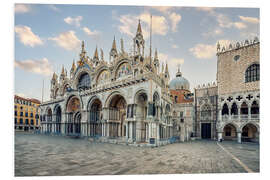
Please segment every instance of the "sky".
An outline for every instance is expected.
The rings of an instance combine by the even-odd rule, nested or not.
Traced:
[[[219,41],[222,46],[227,46],[231,43],[242,42],[247,39],[254,39],[255,36],[260,37],[259,31],[260,21],[260,12],[259,8],[235,8],[191,7],[161,6],[144,6],[74,5],[24,4],[16,4],[14,8],[15,22],[14,28],[15,52],[15,94],[27,97],[36,98],[41,100],[42,94],[42,83],[44,79],[44,101],[49,100],[50,92],[50,82],[53,72],[60,74],[63,64],[69,74],[73,60],[78,61],[81,43],[84,39],[88,57],[93,57],[96,46],[103,49],[105,61],[109,59],[109,52],[115,35],[118,50],[120,50],[120,39],[122,38],[124,42],[124,47],[126,52],[131,52],[132,44],[132,40],[135,35],[139,18],[141,20],[142,28],[146,46],[145,53],[149,55],[150,14],[152,14],[152,47],[158,51],[158,56],[161,64],[167,62],[169,66],[170,78],[174,78],[177,70],[177,66],[181,63],[181,71],[184,77],[190,81],[191,91],[199,85],[215,82],[217,70],[216,43]]]

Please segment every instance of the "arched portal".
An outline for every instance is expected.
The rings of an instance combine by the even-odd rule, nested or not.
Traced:
[[[47,129],[47,133],[51,133],[52,131],[52,112],[51,108],[48,108],[47,111],[47,116],[46,114],[47,118],[46,116]]]
[[[102,115],[101,110],[102,112],[102,102],[97,98],[95,98],[95,99],[91,101],[89,107],[88,106],[89,116],[89,125],[88,129],[90,129],[90,136],[100,136],[102,135],[101,126]]]
[[[74,96],[72,96],[69,100],[67,104],[66,111],[67,117],[66,130],[66,134],[71,135],[76,135],[76,136],[80,135],[81,131],[80,132],[81,122],[81,114],[79,113],[81,108],[80,105],[80,101],[78,97]]]
[[[223,129],[223,139],[228,140],[236,140],[237,136],[237,134],[236,127],[232,124],[227,124]]]
[[[59,105],[57,106],[55,112],[56,110],[55,114],[56,120],[56,130],[55,128],[56,133],[61,133],[61,123],[62,115],[61,108]]]
[[[135,132],[136,134],[136,141],[139,142],[145,142],[148,138],[148,124],[145,122],[147,115],[147,94],[145,91],[141,91],[137,93],[135,97],[136,111],[136,122],[134,136],[132,137],[135,137]]]
[[[259,138],[257,127],[254,125],[250,123],[246,124],[242,129],[242,141],[258,141],[258,136]]]
[[[126,114],[126,101],[123,96],[119,95],[121,94],[117,94],[112,97],[110,102],[109,105],[109,136],[114,137],[120,137],[125,136],[125,129],[124,125]]]

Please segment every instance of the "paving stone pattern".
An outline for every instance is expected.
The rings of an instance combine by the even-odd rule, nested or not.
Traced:
[[[77,175],[106,175],[129,174],[161,174],[216,173],[235,173],[246,172],[241,166],[219,147],[215,141],[194,141],[183,143],[172,144],[156,148],[144,147],[138,147],[114,144],[90,142],[84,139],[76,139],[67,137],[40,135],[21,133],[15,133],[15,176],[54,176]],[[255,172],[259,172],[259,144],[238,144],[234,142],[221,142],[223,146]]]

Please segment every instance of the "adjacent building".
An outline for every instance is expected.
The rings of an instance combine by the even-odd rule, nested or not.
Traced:
[[[230,44],[228,48],[223,47],[222,50],[219,44],[217,46],[217,74],[218,96],[218,119],[217,123],[218,139],[237,139],[239,143],[242,140],[247,140],[258,141],[260,129],[259,126],[260,114],[259,112],[260,96],[260,43],[257,37],[251,41],[247,40],[242,43],[238,42],[234,45]]]
[[[216,127],[218,116],[217,112],[218,104],[218,86],[214,83],[210,83],[206,84],[200,85],[198,87],[194,89],[195,99],[194,105],[195,107],[195,118],[194,120],[196,125],[195,126],[195,133],[196,137],[203,139],[216,139],[217,135]]]
[[[190,140],[190,137],[194,136],[194,129],[195,131],[194,122],[194,101],[193,94],[192,92],[191,94],[189,81],[184,77],[183,77],[179,66],[176,75],[176,77],[171,80],[169,85],[171,98],[173,102],[172,109],[172,117],[174,125],[174,131],[175,136],[179,136],[180,137],[180,141],[182,142]]]
[[[40,111],[39,107],[41,103],[38,99],[25,98],[15,95],[14,98],[14,110],[15,130],[28,131],[39,130],[40,128],[40,118],[39,120]]]

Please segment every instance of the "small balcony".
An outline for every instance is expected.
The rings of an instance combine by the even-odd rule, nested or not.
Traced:
[[[250,116],[247,114],[237,115],[231,114],[233,115],[229,115],[225,114],[227,115],[222,115],[221,120],[224,121],[230,120],[239,121],[248,121],[252,120],[259,121],[260,115],[258,114],[251,114]]]

